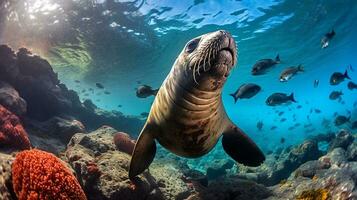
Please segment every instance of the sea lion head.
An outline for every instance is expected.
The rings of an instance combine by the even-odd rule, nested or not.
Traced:
[[[194,83],[196,87],[205,90],[214,90],[222,88],[233,67],[237,62],[237,50],[235,42],[231,34],[223,30],[208,33],[195,38],[189,41],[185,46],[175,63],[175,67],[184,72],[186,81],[191,84]]]

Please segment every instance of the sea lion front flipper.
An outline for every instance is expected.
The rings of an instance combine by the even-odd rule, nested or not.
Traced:
[[[136,176],[140,174],[147,169],[153,160],[155,156],[156,152],[156,144],[153,136],[154,132],[154,130],[153,125],[147,124],[146,123],[138,138],[133,151],[129,169],[129,178],[132,179]]]
[[[226,153],[236,161],[239,163],[249,166],[253,167],[258,166],[265,160],[265,156],[256,144],[240,129],[234,125],[231,125],[230,128],[223,133],[222,144],[224,149]]]

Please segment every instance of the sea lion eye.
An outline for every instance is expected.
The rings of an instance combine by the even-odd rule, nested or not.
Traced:
[[[186,52],[188,53],[192,53],[197,47],[199,43],[200,39],[201,38],[197,38],[195,39],[190,41],[186,46]]]

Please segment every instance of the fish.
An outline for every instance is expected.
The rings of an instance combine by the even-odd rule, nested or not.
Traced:
[[[142,82],[138,80],[138,81],[135,82],[138,84],[142,84]]]
[[[112,94],[108,91],[105,91],[104,94],[108,95]]]
[[[89,94],[87,93],[85,93],[84,96],[89,96]]]
[[[336,117],[338,114],[338,112],[334,112],[333,116]]]
[[[277,126],[272,126],[270,129],[270,130],[274,130],[277,129]]]
[[[282,144],[285,143],[285,138],[282,137],[280,140],[281,145]]]
[[[292,66],[287,68],[282,71],[279,78],[280,82],[287,82],[289,80],[299,72],[303,72],[304,70],[303,66],[301,64],[296,67],[297,66]]]
[[[338,115],[335,119],[334,124],[335,122],[335,126],[340,126],[348,122],[350,122],[350,120],[351,116],[347,117],[342,115]]]
[[[313,111],[313,110],[311,107],[310,111],[310,115]]]
[[[117,107],[121,108],[123,106],[119,104]]]
[[[286,118],[283,118],[279,121],[282,122],[283,122],[287,120]]]
[[[321,40],[321,48],[323,49],[329,46],[329,43],[332,38],[336,35],[335,31],[332,29],[331,31],[325,34]]]
[[[156,95],[159,90],[160,89],[152,89],[152,87],[147,85],[143,85],[139,86],[136,90],[136,96],[139,98],[146,98],[150,96],[156,96]]]
[[[234,98],[234,102],[236,103],[238,99],[247,99],[251,98],[257,94],[261,89],[262,88],[258,85],[253,83],[246,83],[248,84],[243,84],[233,93],[229,95]]]
[[[355,101],[353,105],[353,107],[357,107],[357,101]]]
[[[80,81],[78,80],[73,81],[76,83],[80,83]]]
[[[95,83],[96,87],[100,89],[104,89],[104,88],[103,84],[99,83]]]
[[[332,100],[340,99],[343,94],[342,91],[332,91],[329,96],[329,99]]]
[[[316,131],[316,128],[311,128],[313,129],[308,129],[303,132],[307,133],[311,133]]]
[[[86,91],[86,89],[84,89],[80,92],[83,93],[87,92]]]
[[[273,106],[280,105],[284,103],[293,102],[297,102],[294,98],[294,93],[292,93],[289,95],[288,95],[284,93],[273,93],[273,94],[269,96],[266,100],[266,104],[269,106]]]
[[[147,112],[143,112],[139,115],[143,117],[148,117],[149,113]]]
[[[261,131],[263,127],[263,125],[264,125],[262,121],[258,121],[256,126],[259,131]]]
[[[346,79],[351,79],[348,74],[347,70],[343,73],[345,74],[343,74],[339,72],[335,72],[331,75],[330,80],[330,85],[337,85],[344,81]]]
[[[292,126],[287,129],[290,131],[292,130],[296,128],[293,126]]]
[[[321,110],[317,109],[314,109],[315,113],[321,113]]]
[[[296,123],[295,122],[294,127],[297,127],[301,125],[300,123]]]
[[[349,81],[347,87],[348,85],[348,89],[352,90],[357,89],[357,84],[351,81]]]
[[[282,116],[284,113],[284,111],[282,111],[277,114],[280,116]]]
[[[299,105],[295,108],[300,109],[303,107],[300,105]]]
[[[317,88],[319,84],[319,80],[317,79],[315,80],[314,81],[314,85],[313,83],[314,88]]]
[[[260,75],[264,74],[271,68],[275,65],[280,63],[280,58],[279,53],[274,60],[272,59],[262,59],[256,62],[252,68],[251,72],[253,76],[254,75]]]

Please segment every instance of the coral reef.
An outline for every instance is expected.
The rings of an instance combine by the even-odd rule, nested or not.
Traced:
[[[0,149],[11,149],[11,148],[23,150],[25,149],[29,149],[31,146],[28,136],[26,132],[20,122],[19,118],[15,115],[2,106],[0,104]]]
[[[19,200],[36,199],[62,199],[64,200],[69,199],[86,200],[86,197],[77,180],[70,170],[65,166],[63,162],[52,154],[42,151],[33,149],[35,150],[28,150],[18,153],[12,165],[12,180],[14,192]]]
[[[132,153],[135,145],[135,140],[131,139],[129,135],[123,132],[119,132],[115,134],[113,138],[114,142],[114,143],[119,151],[121,151],[130,154]]]

